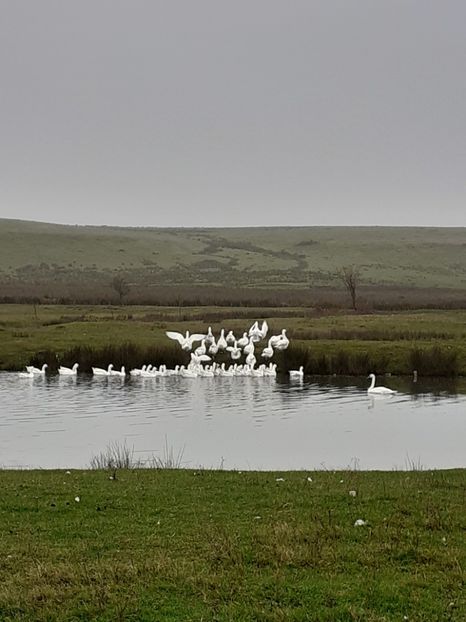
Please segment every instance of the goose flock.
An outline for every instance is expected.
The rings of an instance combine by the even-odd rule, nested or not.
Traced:
[[[267,322],[263,320],[261,327],[257,321],[238,339],[232,330],[228,331],[222,328],[216,339],[210,326],[206,334],[196,333],[192,334],[188,331],[184,334],[173,331],[166,331],[167,337],[179,343],[182,350],[190,353],[191,361],[187,366],[178,365],[173,369],[168,369],[164,364],[157,368],[150,365],[144,366],[140,369],[134,369],[129,372],[131,376],[151,377],[164,376],[179,376],[187,378],[224,376],[276,377],[277,373],[277,363],[262,363],[256,367],[257,363],[256,354],[265,360],[271,359],[276,351],[282,351],[289,347],[289,340],[286,334],[286,329],[282,330],[281,334],[270,337],[267,346],[260,349],[259,343],[266,338],[269,330]],[[223,353],[230,357],[232,363],[227,366],[225,362],[219,363],[212,359],[219,353]],[[244,356],[244,363],[237,362]],[[193,350],[195,344],[200,342],[200,344]]]
[[[162,365],[158,368],[150,364],[130,370],[130,376],[147,378],[177,376],[187,378],[224,376],[277,377],[277,364],[270,361],[274,354],[288,348],[290,342],[284,328],[280,334],[269,337],[266,346],[259,343],[267,338],[269,328],[265,319],[261,324],[257,321],[237,338],[232,330],[226,331],[223,327],[216,339],[210,326],[206,334],[192,333],[188,331],[184,334],[173,331],[166,331],[167,337],[179,343],[182,350],[190,353],[191,360],[188,365],[178,365],[173,369],[168,369],[166,365]],[[113,364],[109,364],[107,368],[92,367],[93,376],[126,378],[127,373],[123,365],[120,370],[115,370]],[[33,378],[46,373],[47,363],[40,369],[29,365],[24,372],[19,372],[20,378]],[[77,376],[79,364],[75,363],[72,368],[60,366],[57,373],[61,376]],[[224,362],[220,363],[213,360],[215,356],[222,353],[233,361],[228,365]],[[298,379],[303,377],[303,367],[289,372],[290,378]],[[262,360],[267,361],[257,365],[259,355]],[[238,362],[244,356],[244,363]],[[200,344],[193,350],[194,345],[200,342]]]
[[[173,370],[162,364],[158,368],[150,364],[130,370],[129,375],[133,377],[149,378],[179,376],[183,378],[212,377],[222,376],[231,377],[235,376],[246,377],[277,377],[277,364],[270,361],[274,354],[287,349],[290,342],[286,334],[287,330],[283,329],[280,334],[269,336],[266,345],[259,343],[267,339],[269,328],[265,319],[261,324],[257,321],[240,337],[236,337],[233,331],[222,328],[216,339],[210,326],[206,334],[185,332],[166,331],[167,337],[180,345],[182,351],[190,354],[191,361],[188,365],[176,365]],[[100,377],[125,378],[127,373],[124,365],[117,371],[112,363],[106,368],[92,367],[93,376]],[[28,365],[25,372],[19,372],[19,378],[32,378],[46,376],[47,363],[40,368]],[[382,386],[375,387],[376,378],[374,374],[370,374],[371,384],[367,390],[369,394],[392,395],[397,392]],[[79,364],[75,363],[72,368],[60,366],[57,373],[61,376],[76,377]],[[304,369],[301,365],[298,370],[292,370],[288,372],[291,381],[302,381],[304,377]],[[218,354],[231,358],[230,364],[213,360]],[[257,366],[257,356],[265,361]],[[193,350],[195,343],[201,344]]]

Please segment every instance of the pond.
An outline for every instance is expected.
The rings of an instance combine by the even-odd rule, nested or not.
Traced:
[[[368,380],[351,378],[311,379],[292,384],[287,378],[132,378],[50,377],[21,380],[15,373],[0,372],[0,465],[6,468],[87,468],[93,456],[104,450],[109,443],[125,444],[133,449],[135,458],[145,460],[153,456],[165,459],[168,450],[181,457],[181,466],[192,468],[254,469],[263,470],[360,468],[369,469],[449,468],[466,466],[466,382],[422,381],[415,383],[410,379],[384,378],[383,383],[398,391],[394,396],[368,396]]]

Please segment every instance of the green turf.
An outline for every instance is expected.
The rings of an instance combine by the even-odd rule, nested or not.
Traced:
[[[118,472],[115,481],[107,471],[0,472],[1,497],[0,508],[0,620],[5,621],[190,621],[215,620],[219,621],[396,622],[406,620],[418,622],[463,622],[466,618],[465,578],[466,556],[466,471],[409,472],[299,472],[275,473],[200,471],[128,470]],[[364,527],[354,527],[357,518],[368,522]]]

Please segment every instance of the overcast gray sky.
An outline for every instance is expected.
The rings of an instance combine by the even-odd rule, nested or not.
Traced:
[[[179,0],[0,0],[0,216],[67,223],[165,226],[302,225],[351,224],[466,226],[466,1],[460,0]]]

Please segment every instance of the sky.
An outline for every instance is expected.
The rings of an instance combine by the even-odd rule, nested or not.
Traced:
[[[462,0],[121,0],[0,0],[0,217],[72,224],[99,224],[137,226],[382,225],[466,226],[466,2]]]

